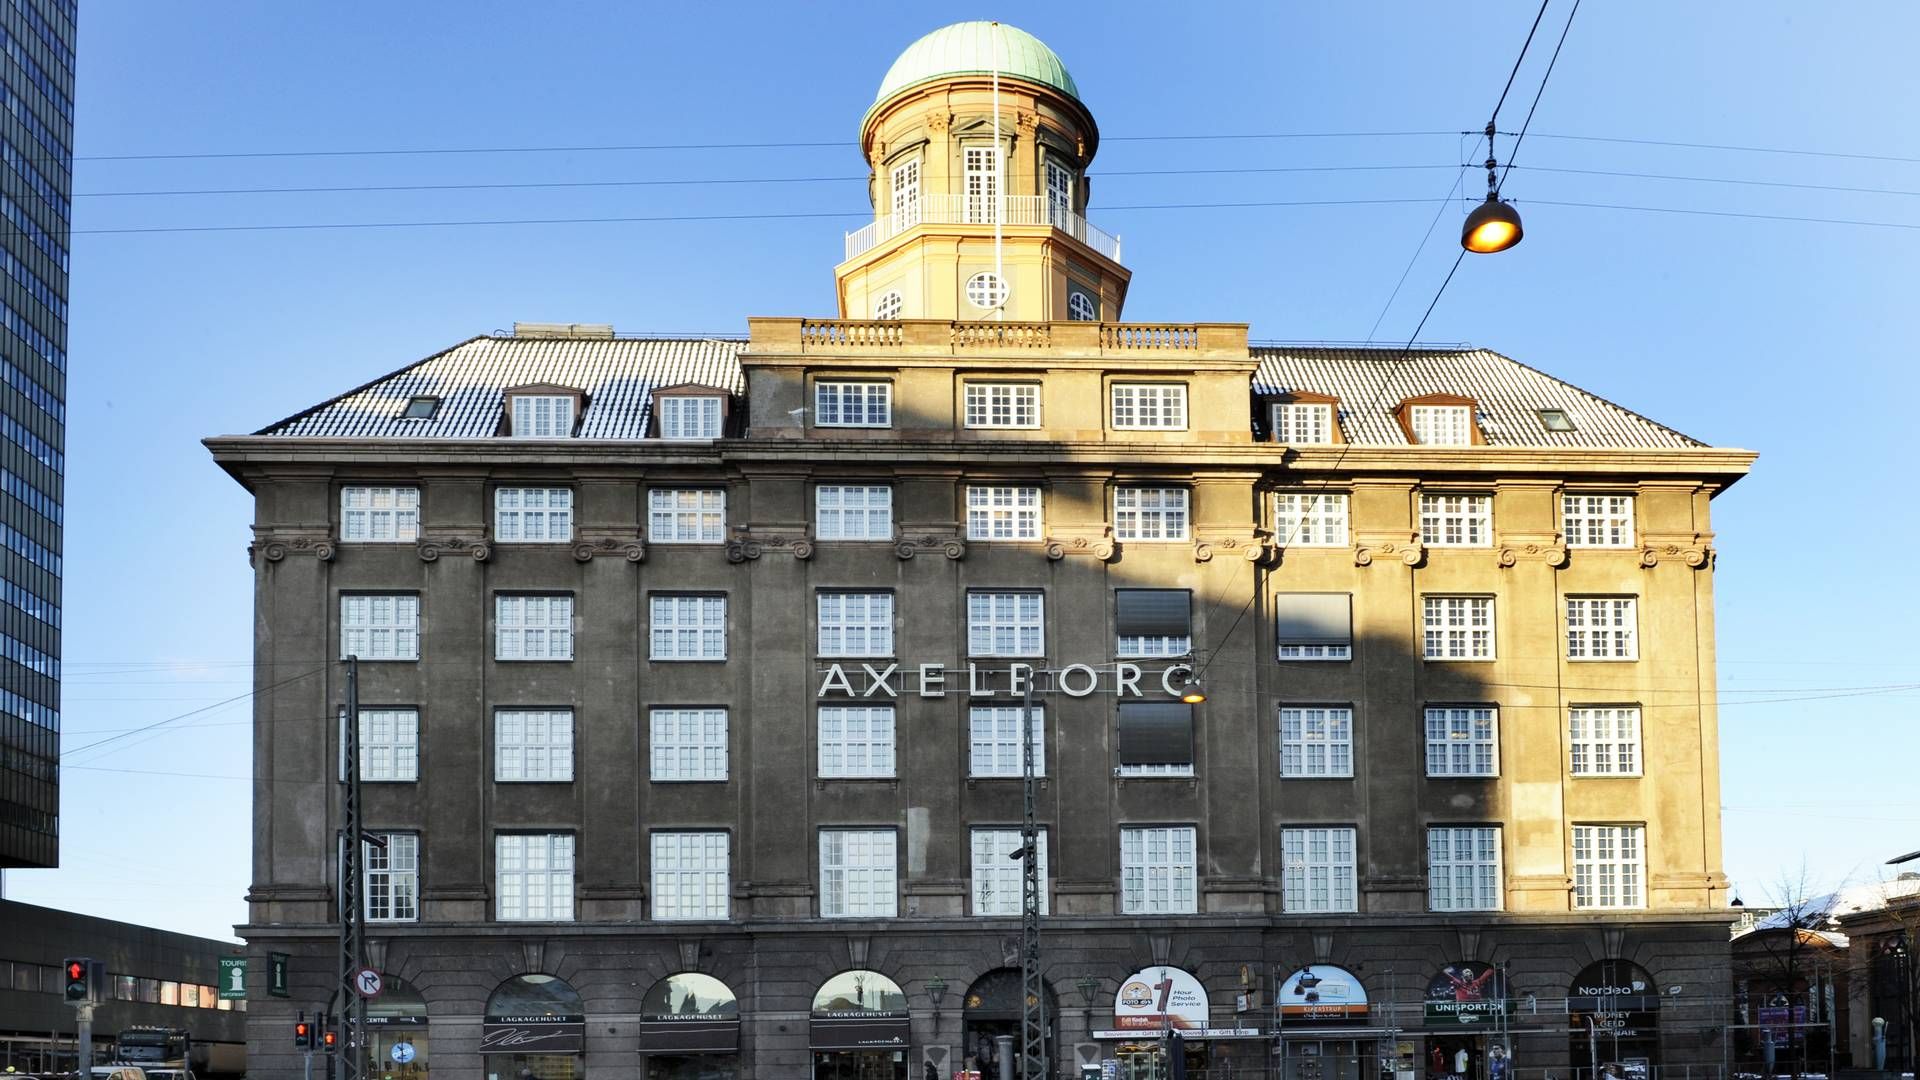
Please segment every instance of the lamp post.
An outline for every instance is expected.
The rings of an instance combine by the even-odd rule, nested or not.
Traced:
[[[934,1016],[934,1034],[937,1035],[941,1024],[941,1009],[947,987],[946,981],[940,974],[935,974],[925,981],[925,988],[932,1003]]]
[[[1100,981],[1091,975],[1084,975],[1076,981],[1076,987],[1082,996],[1084,1005],[1083,1018],[1090,1038],[1093,1030],[1091,1020],[1091,1012],[1094,996],[1098,992],[1100,985]]]

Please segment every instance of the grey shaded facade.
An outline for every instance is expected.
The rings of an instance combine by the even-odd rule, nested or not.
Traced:
[[[7,0],[0,4],[0,105],[0,208],[7,218],[0,230],[0,313],[6,325],[0,331],[0,688],[0,867],[54,867],[58,861],[58,791],[62,541],[67,319],[76,4],[71,0]]]

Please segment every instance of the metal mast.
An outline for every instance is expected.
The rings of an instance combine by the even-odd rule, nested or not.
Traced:
[[[1035,749],[1033,739],[1034,680],[1040,673],[1029,669],[1023,691],[1020,724],[1022,750],[1023,808],[1022,831],[1022,922],[1021,979],[1023,1000],[1020,1074],[1024,1080],[1041,1080],[1049,1075],[1046,1041],[1046,995],[1041,966],[1040,919],[1041,882],[1039,860],[1039,836],[1036,815]]]
[[[342,742],[342,826],[339,883],[339,976],[336,994],[341,1000],[342,1019],[348,1023],[343,1045],[337,1056],[337,1080],[360,1080],[365,1068],[364,1053],[365,1000],[355,990],[356,973],[364,966],[364,907],[361,866],[363,840],[359,813],[360,791],[357,656],[347,657],[346,702],[341,714]]]

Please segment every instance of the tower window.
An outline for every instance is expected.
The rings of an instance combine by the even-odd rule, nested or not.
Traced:
[[[903,297],[899,291],[895,290],[884,294],[875,302],[873,310],[873,318],[880,320],[898,320],[901,316],[903,309]]]
[[[990,271],[984,271],[971,276],[966,283],[966,294],[968,299],[974,306],[984,309],[993,309],[1006,303],[1009,291],[1005,281],[997,274]]]
[[[911,160],[896,166],[891,175],[892,187],[892,205],[896,230],[903,230],[917,224],[920,219],[920,161]]]
[[[1073,211],[1074,172],[1049,159],[1045,165],[1046,197],[1051,223],[1057,227],[1065,228],[1069,226],[1068,217]]]
[[[1068,295],[1067,306],[1068,316],[1071,321],[1099,321],[1098,303],[1088,293],[1078,290],[1071,290]]]

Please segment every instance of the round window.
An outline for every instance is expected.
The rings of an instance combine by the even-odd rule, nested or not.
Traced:
[[[896,320],[900,318],[903,310],[903,299],[901,293],[897,291],[890,291],[881,296],[875,304],[873,311],[873,317],[878,320]]]
[[[989,309],[1001,306],[1006,302],[1008,295],[1008,288],[1002,279],[995,273],[988,271],[978,273],[969,278],[966,284],[966,296],[974,306],[985,309]]]
[[[1068,318],[1073,321],[1098,321],[1098,312],[1096,303],[1087,293],[1079,291],[1070,291],[1067,304]]]

